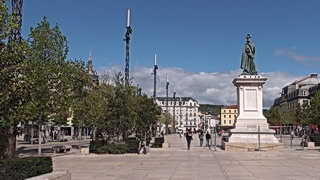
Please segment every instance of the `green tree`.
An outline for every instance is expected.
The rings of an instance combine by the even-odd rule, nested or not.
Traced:
[[[1,83],[0,90],[0,158],[9,158],[15,156],[16,144],[16,136],[17,132],[16,127],[20,120],[19,113],[25,101],[27,93],[26,88],[24,66],[24,60],[26,56],[26,52],[28,48],[27,43],[23,40],[18,39],[14,39],[11,32],[16,29],[20,28],[16,21],[18,19],[12,15],[8,13],[8,8],[6,5],[6,0],[0,0],[0,85]]]
[[[73,125],[78,126],[80,130],[83,124],[84,125],[90,126],[94,128],[97,127],[101,128],[104,124],[105,126],[107,121],[106,121],[108,116],[106,115],[110,112],[107,109],[109,100],[108,99],[109,89],[102,85],[100,86],[95,87],[91,90],[87,92],[83,97],[78,99],[78,101],[75,101],[74,105],[72,106],[73,112]],[[108,125],[105,129],[109,129]]]
[[[144,95],[136,97],[138,102],[138,106],[137,111],[138,117],[136,121],[135,126],[137,137],[142,141],[145,137],[149,142],[151,138],[151,126],[157,123],[161,114],[161,108],[154,103],[153,99],[149,98],[144,93]]]
[[[114,127],[114,131],[112,134],[119,139],[120,135],[124,141],[125,141],[128,135],[133,128],[134,127],[134,123],[138,117],[137,114],[136,107],[137,109],[137,102],[135,96],[137,95],[136,90],[136,88],[132,86],[125,86],[124,78],[123,77],[121,73],[117,73],[114,78],[113,81],[114,82],[113,91],[109,105],[110,113],[110,118],[111,126]]]
[[[306,110],[305,117],[306,115],[306,120],[305,124],[315,124],[320,125],[320,92],[319,92],[311,99],[310,104]]]
[[[167,114],[161,114],[160,118],[159,119],[159,123],[164,124],[169,124],[173,122],[173,120],[171,116]]]
[[[31,28],[28,41],[30,45],[30,49],[28,52],[28,59],[26,62],[26,81],[29,87],[28,100],[26,103],[22,112],[25,114],[25,121],[31,121],[36,123],[39,128],[39,155],[41,152],[41,127],[50,121],[56,122],[58,124],[64,124],[67,122],[67,118],[71,116],[69,98],[72,94],[72,86],[70,82],[71,71],[70,70],[73,64],[66,62],[66,59],[68,48],[66,37],[60,32],[58,25],[55,25],[52,29],[45,16],[42,21],[35,28]]]
[[[277,107],[272,106],[268,112],[267,111],[266,116],[268,123],[270,123],[272,125],[280,125],[281,123],[281,118],[280,113]]]

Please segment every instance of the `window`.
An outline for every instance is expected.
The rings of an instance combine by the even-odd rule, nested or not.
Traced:
[[[224,124],[226,124],[226,120],[224,120]]]
[[[226,113],[226,110],[224,110],[224,113]]]
[[[234,110],[234,113],[238,112],[236,111],[238,110]]]
[[[238,115],[234,115],[234,118],[238,117],[236,116]]]
[[[226,118],[226,115],[224,115],[224,118]]]
[[[231,113],[231,110],[229,110],[229,113]]]
[[[229,124],[231,124],[231,120],[229,120]]]
[[[229,115],[229,118],[231,118],[231,115]]]

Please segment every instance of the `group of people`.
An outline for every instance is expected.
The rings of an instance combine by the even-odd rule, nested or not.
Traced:
[[[187,141],[187,147],[189,151],[190,149],[191,142],[193,139],[193,131],[192,133],[191,129],[188,129],[186,133],[185,132],[185,136]],[[206,147],[209,147],[210,149],[210,144],[211,136],[209,132],[207,131],[205,135],[206,143]],[[200,147],[204,146],[203,145],[204,136],[204,132],[202,131],[199,132]]]

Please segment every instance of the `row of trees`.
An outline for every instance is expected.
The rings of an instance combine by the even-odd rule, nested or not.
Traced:
[[[77,99],[77,101],[73,107],[73,124],[80,126],[85,125],[95,127],[97,132],[95,134],[107,141],[118,141],[122,140],[125,141],[129,134],[134,133],[136,134],[138,138],[143,139],[147,136],[151,136],[151,127],[160,120],[161,108],[155,104],[153,100],[144,94],[140,94],[138,88],[133,86],[126,86],[122,74],[118,72],[112,81],[114,85],[110,85],[103,83],[98,86],[94,86],[86,90],[81,99]],[[107,80],[102,81],[106,82]]]
[[[0,113],[0,158],[7,157],[15,157],[17,126],[20,123],[27,123],[31,121],[40,126],[52,122],[58,125],[66,124],[69,117],[73,117],[73,124],[77,126],[87,125],[95,127],[97,132],[104,138],[111,140],[125,140],[129,133],[134,132],[141,137],[148,132],[152,124],[156,123],[161,112],[160,107],[154,104],[153,100],[144,95],[140,95],[136,87],[124,85],[124,81],[121,73],[118,73],[112,81],[112,85],[104,83],[97,84],[87,70],[84,62],[80,60],[67,60],[68,46],[67,38],[61,32],[58,25],[51,27],[46,17],[34,28],[31,29],[27,40],[21,39],[13,39],[11,32],[19,26],[14,22],[14,17],[8,11],[5,0],[0,0]],[[106,80],[102,82],[110,82],[110,80]]]
[[[296,106],[289,110],[287,108],[287,104],[283,104],[282,106],[272,107],[270,109],[266,114],[269,123],[273,125],[290,124],[294,124],[309,125],[311,124],[320,125],[320,92],[318,92],[315,96],[311,98],[310,103],[311,104],[306,104],[302,106],[298,104],[294,105]]]

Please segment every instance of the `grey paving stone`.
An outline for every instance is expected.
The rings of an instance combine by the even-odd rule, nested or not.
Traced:
[[[92,154],[88,155],[73,154],[64,156],[54,157],[53,162],[54,171],[63,170],[68,170],[71,174],[73,180],[102,179],[119,179],[123,180],[148,179],[153,179],[157,180],[162,179],[191,179],[195,180],[200,179],[249,179],[269,179],[273,180],[282,179],[320,179],[320,160],[319,162],[320,152],[312,151],[295,151],[289,150],[274,152],[236,152],[212,151],[207,148],[199,147],[197,138],[194,140],[190,151],[185,149],[185,139],[173,135],[166,137],[170,144],[175,144],[173,148],[167,149],[152,149],[150,154],[146,155],[129,154],[121,155],[96,155]]]

